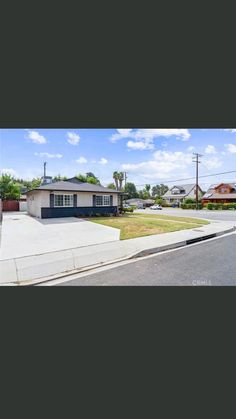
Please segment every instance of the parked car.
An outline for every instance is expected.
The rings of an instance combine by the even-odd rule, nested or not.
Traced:
[[[153,210],[162,210],[162,206],[160,205],[154,204],[156,205],[151,206],[150,209]]]
[[[131,209],[132,207],[128,204],[123,204],[123,208],[126,208]]]
[[[179,208],[180,207],[180,203],[176,202],[177,203],[174,203],[170,206],[174,208]]]

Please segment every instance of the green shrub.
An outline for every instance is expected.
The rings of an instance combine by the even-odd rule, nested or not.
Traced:
[[[236,210],[236,203],[224,203],[226,204],[218,203],[208,203],[207,205],[207,209],[210,210]]]
[[[135,208],[122,208],[122,213],[133,213],[134,209]]]
[[[184,200],[184,204],[193,204],[197,202],[193,199],[191,198],[187,198]]]
[[[196,209],[196,203],[192,203],[186,204],[187,203],[182,203],[181,206],[182,209]],[[198,209],[202,209],[202,205],[200,202],[198,205]]]

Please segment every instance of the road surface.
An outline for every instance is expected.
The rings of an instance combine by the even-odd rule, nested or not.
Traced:
[[[138,210],[134,211],[137,212],[157,215],[159,214],[176,216],[185,217],[194,217],[214,220],[225,221],[235,221],[236,224],[236,211],[226,210],[227,211],[222,211],[200,210],[199,211],[193,210],[184,210],[176,208],[164,208],[161,210],[152,210],[148,209],[142,210]]]
[[[131,286],[190,286],[208,286],[231,285],[236,285],[236,232],[225,236],[188,246],[182,248],[133,261],[125,262],[119,266],[102,270],[92,274],[77,274],[72,281],[69,276],[67,281],[57,285],[64,286],[89,286],[87,285],[99,286],[103,285],[108,286],[114,285]]]

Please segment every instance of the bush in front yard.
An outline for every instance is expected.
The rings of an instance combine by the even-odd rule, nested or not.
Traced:
[[[122,213],[133,213],[134,212],[134,208],[122,208]]]
[[[182,203],[181,206],[182,209],[196,209],[196,202],[195,204],[193,203],[185,204],[187,203]],[[200,202],[198,205],[198,209],[202,209],[202,205]]]
[[[207,205],[207,209],[210,210],[236,210],[236,203],[232,203],[234,202],[230,203],[224,203],[226,204],[218,203],[208,203]]]

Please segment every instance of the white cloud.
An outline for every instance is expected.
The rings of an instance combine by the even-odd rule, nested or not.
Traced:
[[[1,174],[6,174],[16,177],[18,176],[16,171],[14,169],[10,168],[2,168],[4,169],[0,169],[0,174],[3,175]]]
[[[158,150],[153,155],[153,159],[148,161],[144,161],[140,163],[130,163],[122,165],[122,169],[131,172],[137,173],[142,176],[151,179],[163,179],[169,177],[172,173],[175,177],[186,175],[186,169],[192,165],[192,154],[188,153],[180,152],[170,152]]]
[[[46,138],[43,136],[39,134],[39,132],[31,130],[26,130],[28,133],[27,137],[25,137],[35,143],[39,144],[43,144],[47,142]]]
[[[79,141],[80,141],[80,137],[77,133],[73,132],[67,132],[67,139],[68,143],[70,143],[72,145],[78,145]]]
[[[187,152],[188,150],[190,152],[195,150],[195,147],[194,146],[190,146],[187,148]]]
[[[126,145],[127,145],[128,148],[135,150],[147,150],[152,149],[154,148],[154,144],[148,141],[128,141]]]
[[[108,160],[106,158],[102,157],[98,162],[100,164],[104,165],[108,163]]]
[[[59,154],[51,154],[47,152],[43,152],[39,153],[35,152],[34,155],[36,156],[50,158],[48,159],[53,158],[57,158],[59,159],[63,157],[63,155]]]
[[[75,161],[80,164],[84,164],[87,163],[87,159],[85,157],[81,156],[80,158]]]
[[[216,154],[216,150],[215,146],[211,145],[208,145],[205,149],[205,153],[208,154]]]
[[[230,128],[232,129],[224,129],[224,131],[227,131],[232,133],[236,133],[236,129],[234,128]]]
[[[236,145],[232,144],[225,144],[225,146],[230,153],[236,153]]]
[[[213,169],[218,168],[222,166],[222,163],[218,157],[212,157],[211,159],[207,160],[205,160],[202,162],[204,166],[208,169]]]
[[[189,129],[140,129],[136,130],[130,129],[116,129],[117,132],[111,136],[110,141],[115,142],[120,139],[125,138],[130,138],[143,141],[144,140],[148,140],[152,141],[156,138],[159,137],[163,137],[167,138],[173,136],[175,136],[183,141],[187,141],[190,137],[191,135],[188,130]]]

